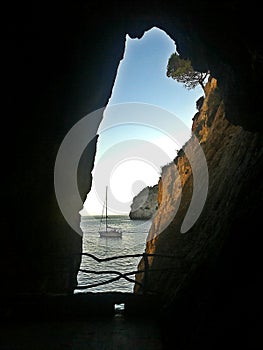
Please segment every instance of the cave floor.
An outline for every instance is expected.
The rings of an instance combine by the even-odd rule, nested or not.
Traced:
[[[130,318],[123,315],[116,315],[111,318],[100,318],[84,321],[59,321],[30,322],[19,324],[9,324],[1,326],[1,331],[0,350],[74,350],[127,350],[131,349],[144,350],[159,350],[163,349],[161,336],[158,325],[154,321],[147,319]]]
[[[149,297],[137,296],[133,294],[120,293],[92,294],[81,295],[52,297],[35,297],[29,296],[18,298],[10,298],[1,304],[0,311],[0,350],[85,350],[130,350],[159,350],[164,349],[159,317],[150,313],[156,306],[156,300]],[[123,309],[114,306],[125,305]]]

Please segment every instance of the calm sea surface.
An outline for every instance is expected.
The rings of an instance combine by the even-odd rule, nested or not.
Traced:
[[[123,233],[121,238],[101,238],[98,233],[101,221],[100,217],[88,216],[82,216],[80,225],[83,232],[83,251],[94,255],[99,258],[103,258],[121,255],[144,253],[147,235],[151,224],[150,220],[146,221],[140,220],[130,220],[128,216],[110,216],[108,221],[109,225],[122,229]],[[127,258],[104,262],[98,262],[91,258],[83,256],[82,258],[81,269],[100,271],[118,271],[122,273],[130,272],[136,270],[139,262],[141,258]],[[129,292],[133,291],[134,284],[127,281],[123,278],[112,283],[90,288],[83,290],[76,290],[75,293],[88,292],[103,292],[108,291]],[[78,285],[88,285],[108,280],[118,276],[115,274],[103,274],[98,275],[94,274],[79,272],[78,277]],[[132,275],[128,277],[134,279],[136,275]]]

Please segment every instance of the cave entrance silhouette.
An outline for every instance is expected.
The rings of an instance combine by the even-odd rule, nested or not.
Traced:
[[[161,167],[172,161],[181,147],[161,130],[149,125],[137,123],[125,112],[117,116],[115,106],[119,105],[140,103],[146,105],[153,105],[167,110],[179,116],[189,129],[189,133],[185,138],[185,142],[191,137],[191,123],[196,110],[195,102],[203,93],[201,87],[190,91],[180,84],[165,75],[169,56],[176,51],[175,42],[162,30],[153,26],[149,31],[145,32],[141,39],[131,39],[127,34],[126,39],[126,46],[123,60],[120,62],[111,97],[104,112],[104,116],[98,131],[98,138],[93,173],[93,180],[91,189],[86,198],[81,215],[81,227],[83,231],[83,252],[95,256],[99,262],[105,259],[101,267],[94,268],[94,260],[86,255],[82,256],[82,261],[78,275],[78,286],[75,292],[85,291],[104,292],[115,291],[132,292],[136,274],[129,273],[136,270],[145,248],[147,235],[150,225],[150,220],[146,220],[146,224],[132,225],[129,216],[133,199],[145,188],[156,186],[160,177]],[[103,195],[105,186],[109,187],[111,199],[109,203],[115,203],[109,209],[109,214],[114,224],[120,225],[124,232],[121,240],[103,241],[97,234],[104,199]],[[133,269],[126,271],[124,259],[118,265],[122,269],[116,272],[116,268],[111,264],[117,256],[130,255],[128,265]],[[140,151],[146,147],[146,143],[155,146],[146,156]],[[158,160],[155,151],[157,146],[166,155]],[[101,164],[105,164],[106,170],[100,172],[103,176],[97,175],[96,170]],[[137,234],[137,240],[132,240],[129,236]],[[87,286],[89,280],[93,281],[94,287]],[[108,273],[109,269],[115,271],[110,278]],[[112,280],[112,285],[105,282]],[[126,149],[132,149],[131,154]],[[112,124],[108,120],[115,120]],[[138,255],[133,258],[132,254]],[[104,176],[108,172],[109,176]]]

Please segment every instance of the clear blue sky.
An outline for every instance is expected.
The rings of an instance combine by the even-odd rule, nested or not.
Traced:
[[[168,37],[166,33],[154,27],[143,35],[142,39],[131,39],[127,34],[126,39],[126,47],[124,57],[120,63],[111,98],[104,114],[104,118],[99,129],[99,136],[93,176],[98,168],[100,168],[93,180],[92,190],[89,194],[85,203],[85,208],[90,215],[100,214],[105,192],[105,186],[110,187],[109,202],[114,204],[110,210],[113,214],[124,214],[129,212],[131,202],[133,198],[143,187],[157,184],[163,166],[176,157],[176,150],[181,148],[162,132],[163,128],[159,125],[157,129],[150,126],[151,122],[146,125],[139,125],[138,118],[133,123],[133,117],[129,107],[124,113],[122,108],[110,111],[111,106],[129,103],[141,103],[159,107],[172,113],[184,123],[188,134],[185,141],[190,137],[191,133],[192,118],[196,112],[196,100],[204,94],[200,86],[193,90],[187,90],[183,85],[170,78],[166,77],[166,68],[170,55],[176,51],[175,43]],[[173,128],[177,126],[172,117],[169,122]],[[165,113],[157,118],[165,123]],[[148,116],[144,115],[142,119],[147,121]],[[152,151],[148,146],[153,145]]]
[[[177,82],[171,78],[166,77],[166,68],[170,55],[176,51],[175,44],[166,33],[161,30],[153,27],[150,31],[146,32],[141,39],[131,39],[127,34],[126,41],[126,46],[124,58],[120,64],[111,99],[109,104],[113,104],[131,102],[141,102],[156,105],[168,110],[173,113],[182,120],[190,129],[192,124],[192,118],[196,112],[195,101],[204,94],[200,86],[193,90],[187,90],[182,84]]]

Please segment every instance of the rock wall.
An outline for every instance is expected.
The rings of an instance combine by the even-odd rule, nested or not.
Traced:
[[[154,186],[148,186],[138,193],[133,199],[133,201],[131,205],[131,209],[129,215],[130,219],[135,220],[147,220],[152,218],[152,217],[155,213],[158,207],[158,203],[157,199],[158,193],[158,186],[156,185]]]
[[[261,179],[263,148],[263,134],[246,131],[241,127],[232,125],[226,120],[224,105],[215,79],[211,78],[206,86],[206,96],[200,109],[193,121],[193,132],[198,138],[206,158],[209,174],[209,187],[205,205],[197,221],[186,233],[182,234],[180,230],[193,193],[193,178],[191,165],[186,155],[195,150],[192,136],[172,163],[163,169],[159,186],[160,203],[150,229],[146,246],[146,252],[174,256],[170,258],[164,257],[149,258],[150,268],[157,271],[149,272],[147,276],[139,274],[138,280],[145,283],[144,293],[162,295],[170,324],[166,325],[170,332],[173,332],[172,324],[178,326],[177,333],[179,339],[183,333],[186,338],[181,340],[184,348],[189,345],[183,325],[189,321],[187,314],[191,315],[191,323],[196,333],[195,337],[201,337],[198,327],[211,327],[208,338],[213,337],[219,328],[221,332],[232,332],[231,341],[237,329],[249,328],[249,318],[253,312],[244,301],[247,297],[253,299],[253,307],[257,307],[259,291],[254,288],[259,271],[260,259],[260,248],[254,245],[254,239],[258,239],[261,216],[263,186]],[[243,325],[239,326],[240,306],[246,315],[242,319]],[[145,268],[143,260],[139,264],[139,269]],[[141,292],[140,288],[136,287],[135,292]]]

